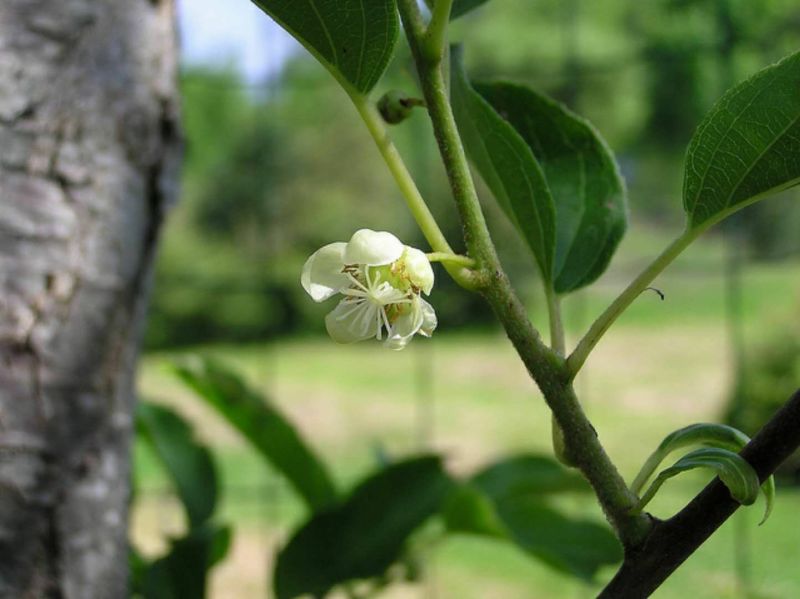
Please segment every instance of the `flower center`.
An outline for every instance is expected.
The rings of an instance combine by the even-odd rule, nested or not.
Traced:
[[[377,338],[381,340],[384,327],[388,336],[392,336],[392,326],[399,316],[406,311],[406,305],[411,304],[415,289],[401,290],[393,284],[399,282],[392,269],[393,265],[376,267],[353,265],[346,265],[342,271],[347,277],[351,284],[349,288],[342,289],[341,293],[345,296],[345,301],[352,305],[351,309],[342,314],[340,318],[352,318],[360,321],[367,322],[373,319]]]

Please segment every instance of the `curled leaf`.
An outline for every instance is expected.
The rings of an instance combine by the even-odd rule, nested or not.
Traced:
[[[631,486],[632,491],[638,494],[662,462],[673,452],[689,446],[696,445],[723,449],[736,453],[740,451],[750,442],[750,438],[744,433],[728,425],[713,423],[696,423],[680,429],[668,435],[648,458]],[[765,513],[760,523],[765,522],[773,509],[775,494],[775,484],[774,477],[770,476],[761,486],[766,502]]]
[[[686,471],[698,468],[707,468],[713,470],[727,488],[734,499],[742,505],[751,505],[756,501],[759,491],[759,481],[756,473],[752,466],[737,454],[725,449],[717,448],[703,448],[691,452],[679,460],[673,466],[662,471],[641,498],[638,509],[643,509],[655,495],[666,480]]]
[[[674,451],[692,445],[702,445],[721,448],[736,452],[742,449],[749,441],[749,437],[740,431],[727,425],[711,423],[696,423],[675,431],[666,436],[658,447],[647,460],[631,486],[633,493],[639,493],[649,479],[666,457]]]

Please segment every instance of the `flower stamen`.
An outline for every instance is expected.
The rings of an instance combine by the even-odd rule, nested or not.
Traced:
[[[366,294],[370,290],[362,284],[352,273],[348,271],[344,271],[348,278],[357,288],[363,290]]]

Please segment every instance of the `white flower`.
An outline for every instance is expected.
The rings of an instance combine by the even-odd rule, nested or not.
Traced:
[[[339,242],[326,245],[309,257],[303,268],[301,282],[304,289],[317,302],[321,302],[338,293],[344,296],[336,307],[325,319],[327,329],[331,337],[339,343],[350,343],[375,337],[391,349],[403,349],[416,333],[429,337],[437,325],[436,316],[432,306],[421,297],[421,293],[429,294],[433,286],[434,276],[430,263],[424,253],[417,249],[404,245],[391,233],[363,229],[356,232],[348,243]]]

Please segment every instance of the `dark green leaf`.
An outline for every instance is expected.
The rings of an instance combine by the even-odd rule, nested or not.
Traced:
[[[489,0],[454,0],[451,11],[451,20],[456,19],[480,6]]]
[[[641,498],[640,507],[644,507],[649,502],[666,480],[688,470],[699,468],[712,469],[729,490],[732,497],[742,505],[750,505],[755,502],[759,492],[759,482],[758,477],[753,467],[737,454],[725,449],[717,448],[705,448],[693,451],[683,457],[673,466],[662,471],[656,478],[650,487]]]
[[[370,91],[380,79],[391,58],[399,29],[395,0],[253,0],[256,5],[268,14],[311,52],[344,85],[364,94]]]
[[[797,184],[800,179],[800,76],[800,53],[796,53],[765,69],[728,91],[711,110],[699,127],[688,149],[684,189],[684,208],[687,213],[690,228],[709,226],[750,203]]]
[[[506,214],[522,235],[538,263],[544,280],[550,285],[553,280],[553,267],[556,239],[555,206],[543,172],[529,146],[510,124],[499,115],[485,99],[472,88],[464,69],[461,48],[453,47],[451,52],[452,104],[458,127],[470,158]]]
[[[167,470],[186,511],[191,526],[197,526],[207,520],[214,511],[217,497],[217,479],[211,455],[206,447],[197,442],[191,428],[181,417],[166,407],[150,403],[140,402],[137,408],[137,422],[143,437],[150,445]]]
[[[559,570],[587,580],[593,578],[600,567],[618,562],[622,558],[620,545],[608,527],[591,521],[573,519],[563,515],[544,503],[543,498],[549,494],[563,492],[586,491],[588,484],[550,459],[537,456],[518,456],[497,463],[473,477],[472,482],[458,487],[449,497],[443,512],[449,532],[479,535],[511,542],[533,557]]]
[[[696,423],[680,429],[668,435],[648,458],[631,486],[632,491],[638,494],[652,475],[667,456],[673,452],[692,445],[700,445],[723,449],[736,453],[740,452],[749,442],[750,438],[742,432],[728,425],[713,423]],[[764,494],[766,504],[765,513],[762,523],[769,517],[773,507],[775,495],[775,484],[774,477],[770,476],[761,487]]]
[[[591,488],[582,476],[563,467],[551,458],[543,456],[524,454],[510,457],[489,466],[474,476],[470,481],[492,498],[496,500],[519,496],[537,496],[565,492],[590,492]]]
[[[183,537],[172,541],[169,553],[150,564],[146,574],[143,594],[146,599],[203,599],[206,595],[208,575],[213,566],[223,558],[229,547],[231,533],[229,527],[206,523],[201,526],[191,530]]]
[[[507,538],[508,534],[496,511],[494,504],[485,492],[468,484],[457,486],[447,499],[443,509],[444,520],[448,530],[452,532],[461,532],[501,538]]]
[[[499,515],[509,531],[512,538],[522,549],[555,568],[590,581],[601,566],[618,563],[622,558],[622,548],[615,536],[608,527],[591,521],[570,519],[532,497],[518,497],[499,503],[497,507]]]
[[[590,123],[553,100],[522,86],[508,83],[475,84],[475,90],[507,121],[529,146],[542,169],[555,204],[556,218],[556,246],[553,274],[555,292],[568,293],[593,282],[605,271],[625,232],[627,225],[627,206],[626,189],[611,151]]]
[[[177,599],[176,593],[173,589],[173,584],[171,579],[168,564],[168,560],[164,557],[149,563],[143,572],[143,576],[140,585],[137,591],[143,599]]]
[[[324,466],[305,443],[293,427],[263,396],[251,389],[236,375],[226,368],[210,359],[195,358],[174,366],[178,376],[236,429],[276,468],[285,475],[312,510],[321,509],[331,504],[336,498],[336,490]]]
[[[222,562],[228,554],[230,549],[233,537],[233,532],[230,526],[220,526],[214,528],[209,548],[208,557],[208,563],[209,567],[215,566]]]
[[[393,464],[363,481],[342,504],[328,511],[317,514],[298,531],[279,555],[274,578],[275,592],[278,599],[286,599],[305,594],[322,596],[336,585],[350,580],[380,577],[400,557],[408,536],[428,518],[438,512],[451,487],[452,483],[443,470],[440,459],[436,457],[423,457]]]
[[[130,590],[133,597],[140,597],[144,591],[144,587],[149,566],[148,562],[138,551],[135,547],[129,547],[128,562],[130,580],[129,581]]]

